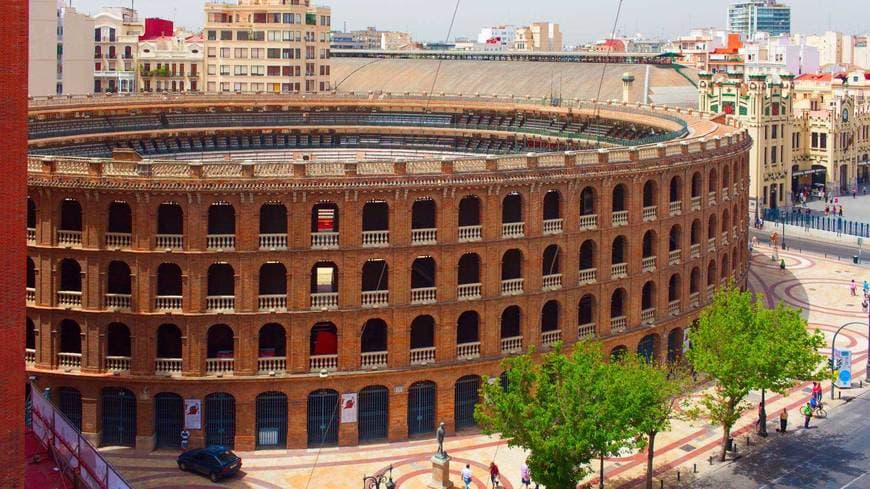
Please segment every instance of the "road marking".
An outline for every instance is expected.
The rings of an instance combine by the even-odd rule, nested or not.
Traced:
[[[867,475],[867,472],[865,472],[865,473],[854,479],[850,482],[840,488],[841,489],[845,489],[853,484]]]

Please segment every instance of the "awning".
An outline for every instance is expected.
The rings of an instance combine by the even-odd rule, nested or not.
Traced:
[[[819,174],[823,174],[828,171],[824,168],[816,168],[814,169],[804,170],[795,172],[791,172],[793,177],[797,177],[806,175]]]

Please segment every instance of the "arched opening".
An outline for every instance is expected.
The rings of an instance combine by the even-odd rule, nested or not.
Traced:
[[[626,346],[622,345],[618,345],[612,349],[610,353],[610,357],[611,361],[617,361],[625,357],[628,350]]]
[[[477,196],[466,196],[459,201],[458,218],[458,238],[460,242],[478,241],[482,238],[481,229],[481,220],[480,201]]]
[[[428,198],[415,201],[412,206],[412,218],[411,222],[412,236],[412,242],[415,244],[433,244],[436,242],[437,212],[436,204],[434,200]]]
[[[117,309],[129,309],[131,306],[132,293],[131,278],[131,272],[129,267],[126,263],[119,261],[114,261],[109,264],[107,272],[107,286],[105,298],[106,307]]]
[[[691,196],[694,198],[700,198],[702,190],[702,176],[700,172],[695,172],[692,177],[691,186]]]
[[[701,241],[701,223],[700,219],[695,219],[692,223],[690,232],[691,246],[700,245]],[[695,250],[693,250],[693,255],[695,254]]]
[[[274,364],[276,360],[286,360],[286,332],[282,325],[275,323],[270,323],[261,327],[258,334],[258,355],[259,359]],[[277,370],[274,367],[267,370]],[[260,369],[264,371],[268,369]]]
[[[281,202],[269,202],[262,205],[260,209],[260,216],[259,233],[261,237],[261,248],[265,244],[270,243],[263,243],[263,237],[268,236],[278,238],[283,238],[283,243],[286,248],[286,237],[288,230],[288,215],[286,207]]]
[[[682,201],[682,178],[679,176],[675,176],[671,178],[669,188],[669,202],[673,204],[678,203]]]
[[[722,172],[722,187],[723,191],[727,192],[728,188],[730,185],[730,167],[724,164]]]
[[[454,417],[456,430],[473,427],[477,425],[474,419],[474,410],[476,405],[479,401],[479,393],[481,378],[476,375],[470,375],[459,378],[455,383],[454,396]]]
[[[716,235],[717,231],[717,219],[715,214],[709,216],[708,223],[708,240],[715,244]]]
[[[184,428],[184,405],[182,397],[175,393],[159,393],[154,396],[154,416],[155,448],[172,448],[176,449],[181,448],[181,432]]]
[[[312,209],[311,220],[311,233],[335,233],[339,232],[339,217],[338,206],[334,203],[326,201],[315,204]]]
[[[161,360],[177,360],[179,374],[180,372],[182,353],[182,335],[180,329],[175,324],[163,324],[158,329],[156,335],[156,345],[157,363],[158,367],[162,364]]]
[[[181,249],[183,244],[184,225],[183,212],[182,207],[176,203],[169,202],[158,205],[157,218],[157,225],[156,248]]]
[[[389,390],[383,386],[367,386],[360,391],[358,397],[358,434],[360,442],[367,442],[381,440],[385,440],[388,435],[389,405]]]
[[[709,171],[708,186],[708,193],[713,194],[717,193],[718,179],[718,174],[715,168],[714,168]]]
[[[694,296],[696,294],[700,292],[700,271],[698,267],[693,267],[690,276],[690,296]]]
[[[58,399],[57,406],[60,411],[70,422],[75,428],[81,431],[82,423],[82,401],[80,391],[74,388],[68,387],[60,387],[58,390]]]
[[[26,343],[25,345],[27,350],[35,351],[36,347],[36,329],[34,323],[28,316],[26,319]]]
[[[523,200],[521,194],[513,192],[515,193],[510,193],[504,197],[502,205],[502,224],[519,223],[524,222],[523,215]]]
[[[36,206],[33,200],[28,196],[27,199],[27,229],[32,231],[35,236],[35,231],[37,219],[36,213],[37,211]]]
[[[35,286],[36,280],[35,273],[36,273],[34,261],[29,257],[27,257],[26,266],[27,267],[26,274],[26,289],[33,290],[35,296]]]
[[[435,344],[434,340],[435,322],[431,315],[417,316],[411,323],[410,332],[410,336],[411,364],[425,364],[435,362]]]
[[[589,216],[596,215],[597,212],[596,207],[596,193],[594,187],[586,187],[581,191],[580,198],[580,216]]]
[[[63,354],[71,354],[71,356],[77,356],[77,358],[68,358],[67,361],[76,364],[68,366],[80,366],[82,350],[82,333],[79,324],[73,320],[65,319],[60,323],[60,343],[61,363],[64,363]]]
[[[129,360],[131,356],[131,337],[129,328],[125,324],[119,323],[110,323],[107,328],[106,342],[107,350],[107,367],[111,370],[129,370]],[[124,362],[113,362],[113,359],[128,359],[125,363],[126,368],[121,367]],[[116,365],[113,369],[113,363]]]
[[[369,319],[363,326],[360,343],[361,353],[371,353],[378,352],[382,353],[387,351],[388,329],[386,322],[381,319]]]
[[[546,285],[547,277],[551,277],[557,275],[561,275],[560,258],[560,249],[558,245],[550,245],[543,251],[542,264],[542,276],[545,277],[545,287]]]
[[[135,447],[136,433],[136,402],[135,395],[128,389],[108,387],[102,389],[101,395],[102,407],[102,417],[101,446],[120,446]]]
[[[637,354],[647,362],[650,363],[657,359],[658,355],[658,335],[654,334],[650,334],[643,337],[638,344],[637,349]]]
[[[457,345],[461,345],[479,343],[479,315],[474,311],[466,311],[461,314],[457,321]]]
[[[673,253],[677,252],[681,250],[681,241],[682,237],[681,226],[677,224],[677,225],[672,226],[669,235],[669,252]]]
[[[730,215],[727,209],[722,213],[721,232],[723,240],[723,243],[727,243],[727,239],[729,234],[730,222]]]
[[[283,264],[276,262],[270,262],[262,265],[259,271],[259,303],[258,305],[260,310],[285,310],[287,306],[287,272],[286,268]]]
[[[550,190],[545,194],[543,202],[543,220],[546,221],[556,220],[561,218],[561,197],[559,192],[555,190]]]
[[[256,440],[255,449],[273,449],[286,448],[288,406],[286,393],[271,391],[259,394],[256,398],[255,407]]]
[[[58,230],[72,232],[81,233],[83,226],[82,208],[78,201],[70,198],[66,198],[61,203],[60,226]],[[78,236],[79,240],[82,239],[80,233]]]
[[[627,249],[627,241],[624,236],[620,235],[615,238],[612,243],[611,252],[611,265],[617,265],[626,263]]]
[[[614,213],[618,212],[622,212],[627,210],[626,194],[626,188],[624,184],[617,184],[614,188],[612,192],[612,210]]]
[[[657,249],[658,245],[656,232],[652,230],[648,230],[643,236],[642,245],[642,258],[643,256],[642,265],[643,271],[646,272],[655,270],[656,265]]]
[[[181,269],[178,265],[171,263],[163,263],[158,267],[157,274],[157,288],[156,307],[158,310],[171,309],[181,309],[182,305],[183,289],[182,273]]]
[[[308,397],[308,418],[307,422],[308,440],[308,446],[311,448],[338,445],[338,409],[339,397],[336,391],[329,389],[322,389],[310,393]]]
[[[205,445],[220,445],[231,449],[234,447],[235,435],[235,400],[233,396],[227,393],[218,392],[207,395],[204,400],[204,419]]]
[[[310,291],[313,296],[319,294],[334,294],[337,296],[338,290],[338,280],[339,276],[337,266],[331,262],[318,262],[312,267],[311,276],[311,287]],[[312,304],[314,307],[316,304]]]
[[[224,202],[220,202],[210,205],[208,212],[208,236],[234,236],[236,228],[236,217],[234,208],[231,204]]]
[[[658,191],[657,184],[654,180],[649,180],[645,182],[643,189],[643,205],[644,209],[652,208],[656,206],[658,201]]]
[[[411,385],[408,390],[408,413],[407,417],[409,437],[431,434],[435,431],[436,383],[429,381],[421,381]]]
[[[514,305],[504,309],[501,315],[500,326],[501,349],[502,353],[514,353],[522,350],[521,311],[519,307]]]
[[[654,281],[649,281],[644,284],[642,290],[641,311],[642,321],[645,323],[651,323],[655,321],[656,299],[656,287]]]
[[[333,355],[337,355],[337,328],[332,322],[321,322],[314,325],[311,330],[310,337],[310,345],[309,354],[312,356]]]
[[[234,358],[234,334],[231,328],[223,323],[209,327],[207,334],[207,359],[230,359]]]
[[[132,233],[132,212],[127,202],[117,201],[109,204],[108,219],[108,223],[107,232],[128,235]]]
[[[578,304],[578,319],[579,337],[582,338],[595,335],[596,331],[597,313],[596,300],[593,294],[585,294],[580,300]]]
[[[711,288],[715,286],[716,280],[716,264],[714,260],[712,260],[708,263],[707,272],[707,288]]]
[[[582,244],[580,248],[579,265],[580,275],[579,279],[581,283],[591,283],[595,281],[596,277],[595,272],[597,268],[598,259],[597,254],[597,243],[593,240],[585,240]]]
[[[363,206],[362,225],[362,242],[364,246],[387,246],[389,243],[389,205],[384,201],[370,201]]]
[[[683,330],[680,328],[674,328],[668,335],[668,340],[667,361],[671,364],[679,362],[682,356],[683,334]]]
[[[468,253],[461,256],[458,265],[457,277],[459,286],[473,284],[480,285],[480,259],[478,255],[474,253]]]
[[[207,310],[212,311],[225,310],[230,311],[234,310],[235,286],[235,279],[233,267],[226,263],[215,263],[210,266],[208,270],[207,285]]]
[[[681,278],[679,274],[675,273],[669,279],[668,291],[669,313],[673,315],[679,313],[679,308],[681,297]]]
[[[721,266],[720,271],[719,278],[720,276],[720,281],[724,281],[728,278],[730,274],[729,259],[729,255],[726,253],[722,256],[720,266]]]
[[[523,258],[522,252],[518,249],[509,249],[503,256],[501,266],[501,277],[502,281],[514,280],[522,278]]]
[[[82,275],[81,268],[77,261],[72,259],[63,259],[60,263],[60,284],[59,291],[64,292],[76,292],[80,293],[82,289]]]
[[[555,331],[560,331],[560,303],[556,300],[552,300],[545,303],[541,311],[541,332],[543,333]]]
[[[435,260],[431,257],[417,257],[412,264],[411,273],[411,302],[416,304],[427,303],[434,303],[436,299],[436,265]]]
[[[385,291],[389,290],[389,268],[386,260],[369,260],[362,266],[362,291]]]
[[[610,306],[611,328],[613,330],[617,330],[614,332],[622,332],[618,330],[625,329],[626,313],[625,309],[626,301],[626,291],[622,288],[618,288],[612,293]]]

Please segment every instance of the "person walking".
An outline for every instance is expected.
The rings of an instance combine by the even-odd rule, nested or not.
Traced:
[[[526,489],[530,489],[529,488],[531,481],[530,476],[530,472],[526,462],[523,462],[520,468],[521,485]]]
[[[489,468],[492,487],[494,489],[500,485],[500,481],[499,479],[500,475],[498,466],[492,461]]]
[[[850,291],[852,296],[856,296],[857,294],[857,285],[854,279],[852,279],[850,285]]]
[[[812,394],[815,399],[817,403],[821,402],[823,393],[821,382],[813,382]]]
[[[865,296],[867,296],[870,291],[870,282],[869,282],[866,280],[864,280],[863,283],[863,291]]]
[[[465,467],[461,472],[461,475],[466,489],[470,489],[470,486],[473,478],[469,463]]]
[[[781,259],[780,264],[780,270],[784,272],[786,268],[786,265],[784,259]]]
[[[786,408],[783,408],[780,414],[780,427],[779,432],[781,433],[785,433],[787,429],[788,419],[788,413]]]
[[[812,416],[812,409],[809,401],[801,409],[801,414],[803,414],[805,419],[804,422],[804,428],[807,429],[809,428],[809,424]]]

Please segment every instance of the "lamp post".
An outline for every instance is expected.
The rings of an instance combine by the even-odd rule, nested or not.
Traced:
[[[392,465],[390,465],[387,472],[376,475],[363,477],[363,489],[381,489],[381,483],[385,489],[395,489],[395,484],[392,479]]]
[[[831,353],[830,362],[832,377],[831,396],[831,400],[835,399],[834,391],[836,387],[835,381],[833,378],[833,374],[836,366],[834,364],[834,352],[835,344],[837,337],[841,331],[845,328],[849,326],[856,325],[864,325],[863,322],[854,321],[847,323],[843,324],[835,333],[832,339],[831,348]],[[868,317],[868,321],[870,321],[870,317]]]

